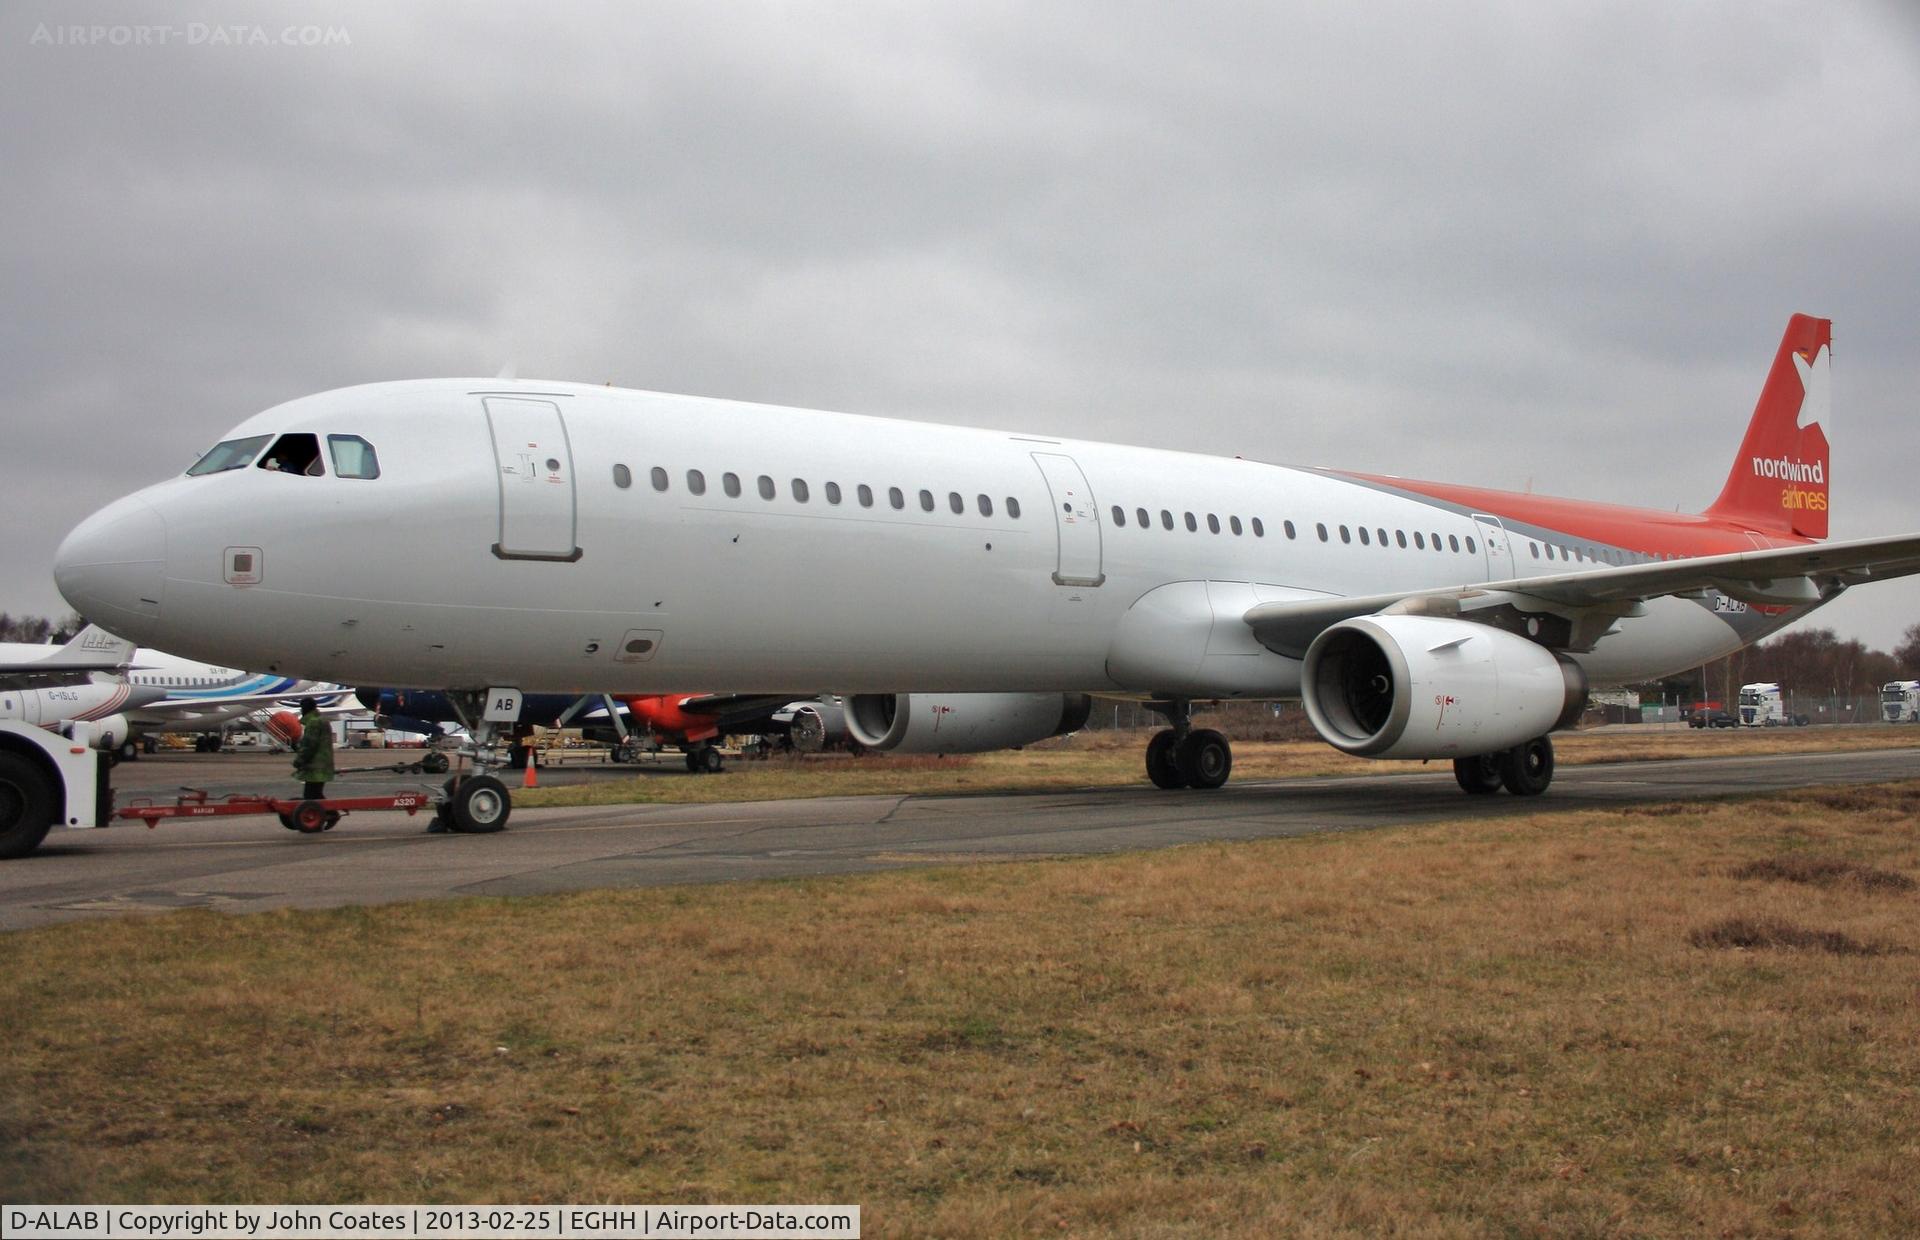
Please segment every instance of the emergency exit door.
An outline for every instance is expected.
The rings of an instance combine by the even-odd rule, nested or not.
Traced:
[[[1057,563],[1052,579],[1058,585],[1095,587],[1103,584],[1102,541],[1097,506],[1081,469],[1070,456],[1033,452],[1032,457],[1042,472],[1051,495],[1053,515],[1058,537]]]
[[[563,416],[554,401],[489,396],[484,401],[496,461],[499,504],[498,538],[492,548],[498,558],[576,561],[582,555],[576,541],[577,509],[573,464]]]

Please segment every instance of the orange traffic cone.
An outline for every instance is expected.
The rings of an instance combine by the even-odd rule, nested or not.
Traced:
[[[534,788],[538,786],[537,769],[534,747],[529,743],[525,748],[526,761],[524,771],[523,788]]]

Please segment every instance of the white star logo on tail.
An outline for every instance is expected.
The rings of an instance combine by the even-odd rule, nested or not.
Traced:
[[[1814,424],[1827,426],[1830,409],[1830,383],[1829,348],[1823,345],[1810,362],[1796,350],[1793,356],[1804,390],[1803,399],[1796,422],[1796,429],[1802,429]]]

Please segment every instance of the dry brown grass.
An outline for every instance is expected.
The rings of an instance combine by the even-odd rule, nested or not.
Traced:
[[[1920,945],[1911,893],[1735,878],[1745,861],[1819,855],[1905,876],[1920,872],[1920,784],[1820,790],[1643,813],[1548,814],[1135,855],[804,881],[232,917],[199,911],[10,934],[0,999],[0,1196],[10,1200],[772,1200],[861,1202],[870,1235],[1173,1234],[1895,1235],[1920,1230],[1920,1011],[1911,956],[1698,947],[1691,936],[1735,919],[1816,928],[1902,952]]]
[[[841,754],[780,756],[761,762],[734,762],[721,777],[685,778],[675,772],[514,793],[516,804],[530,807],[642,803],[732,802],[844,795],[932,795],[985,791],[1036,792],[1146,783],[1142,756],[1150,731],[1086,732],[1015,751],[953,757],[868,755],[857,759]],[[1555,738],[1557,760],[1565,765],[1920,746],[1920,727],[1881,727],[1696,731],[1689,729],[1563,734]],[[1236,741],[1233,778],[1237,781],[1401,773],[1422,770],[1418,763],[1370,761],[1345,755],[1318,741]]]

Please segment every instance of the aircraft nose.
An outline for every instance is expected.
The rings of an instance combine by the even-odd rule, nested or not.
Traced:
[[[124,637],[142,642],[159,617],[167,553],[167,533],[163,518],[155,508],[135,495],[108,505],[79,524],[64,540],[55,555],[54,575],[61,594],[74,609],[89,620]]]

